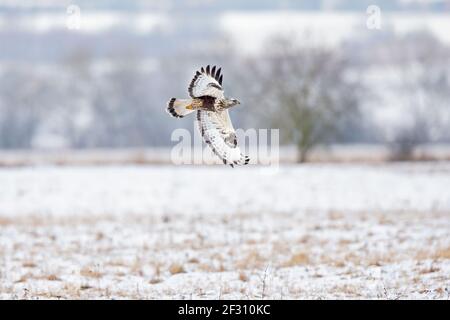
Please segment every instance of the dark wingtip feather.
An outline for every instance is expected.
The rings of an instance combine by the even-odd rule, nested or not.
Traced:
[[[220,81],[221,72],[221,68],[218,68],[214,77],[220,84],[219,79]]]
[[[222,84],[222,80],[223,76],[221,73],[221,67],[218,67],[215,65],[211,67],[211,65],[207,65],[205,69],[205,67],[201,67],[200,71],[198,71],[196,72],[196,76],[200,76],[203,73],[212,77],[218,81],[221,86]]]
[[[201,72],[200,71],[196,71],[195,75],[190,84],[188,88],[188,92],[191,97],[194,97],[193,93],[193,89],[195,82],[201,74]],[[201,69],[203,73],[203,66]]]

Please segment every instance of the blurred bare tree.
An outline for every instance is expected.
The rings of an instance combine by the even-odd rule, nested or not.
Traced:
[[[28,70],[24,67],[12,66],[3,71],[0,77],[0,148],[13,149],[30,148],[42,119],[51,111],[50,100],[52,97],[48,92],[52,85],[43,77],[39,77],[33,74],[29,74]]]
[[[450,115],[450,50],[428,33],[421,32],[410,34],[403,38],[397,39],[395,45],[392,49],[392,62],[398,67],[397,92],[401,106],[405,112],[402,116],[402,121],[395,131],[389,142],[393,159],[398,160],[413,159],[415,150],[421,145],[449,139]]]
[[[157,64],[153,65],[135,53],[127,52],[101,64],[92,59],[88,53],[82,53],[71,56],[64,62],[72,79],[65,89],[68,97],[65,103],[66,113],[64,135],[70,139],[70,145],[77,148],[99,147],[104,148],[112,148],[139,147],[151,145],[156,146],[165,144],[170,132],[164,125],[165,114],[164,109],[166,99],[159,87],[159,82],[164,80],[164,76]]]
[[[340,128],[340,123],[346,119],[357,116],[362,87],[357,73],[345,59],[340,55],[338,50],[306,45],[302,45],[300,41],[289,37],[277,37],[269,41],[262,57],[251,58],[243,64],[250,69],[246,73],[250,75],[245,86],[247,93],[251,98],[254,110],[260,117],[263,123],[273,128],[280,128],[282,142],[295,144],[298,151],[298,161],[303,162],[307,160],[308,154],[315,146],[329,142],[337,135]]]

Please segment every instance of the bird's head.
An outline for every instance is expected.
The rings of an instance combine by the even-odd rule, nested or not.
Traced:
[[[230,107],[240,104],[240,101],[234,98],[229,98],[231,99],[227,99],[227,107]]]

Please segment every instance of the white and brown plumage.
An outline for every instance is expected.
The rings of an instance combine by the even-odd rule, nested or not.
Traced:
[[[168,103],[167,112],[174,117],[181,118],[197,110],[197,118],[199,129],[204,140],[218,157],[222,160],[224,164],[235,165],[247,165],[250,159],[242,154],[237,144],[236,134],[229,116],[228,109],[240,103],[237,99],[225,98],[222,86],[223,77],[221,73],[221,68],[212,67],[208,66],[197,71],[188,88],[191,99],[182,99],[172,98]]]

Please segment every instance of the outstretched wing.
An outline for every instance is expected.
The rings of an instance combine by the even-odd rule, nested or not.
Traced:
[[[227,110],[220,112],[202,111],[200,109],[197,113],[197,118],[200,131],[205,142],[209,145],[212,150],[225,164],[230,164],[233,168],[233,165],[245,165],[249,163],[249,158],[243,155],[237,145],[237,140],[235,131],[233,127]]]
[[[211,69],[209,65],[205,68],[202,67],[200,71],[197,71],[188,88],[189,93],[192,98],[197,98],[203,96],[209,96],[220,99],[224,99],[224,93],[222,87],[222,81],[221,68],[217,68],[217,70],[215,65]]]

